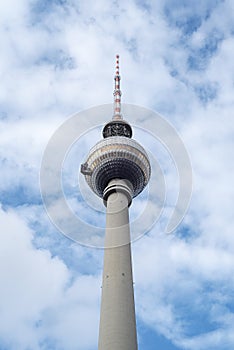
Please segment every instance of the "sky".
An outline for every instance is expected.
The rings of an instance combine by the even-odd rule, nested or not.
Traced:
[[[134,136],[160,165],[166,184],[166,197],[161,216],[143,236],[132,244],[134,284],[139,350],[232,350],[234,346],[234,240],[233,189],[234,167],[233,161],[234,133],[234,2],[230,0],[191,0],[127,1],[25,0],[17,1],[9,0],[0,2],[0,186],[0,350],[97,350],[103,255],[103,249],[85,246],[67,237],[55,227],[48,216],[41,197],[39,175],[44,152],[55,131],[73,115],[97,106],[112,103],[115,54],[120,54],[122,101],[157,112],[176,130],[190,156],[193,174],[193,189],[190,204],[182,222],[171,234],[166,233],[165,229],[178,193],[178,179],[176,167],[167,149],[136,127]],[[92,145],[101,137],[101,130],[93,118],[94,129],[88,131],[74,146],[64,162],[63,182],[67,200],[75,213],[89,224],[105,226],[104,209],[99,200],[79,191],[77,183],[80,164]],[[147,197],[144,193],[132,204],[130,216],[132,221],[138,216]],[[152,180],[157,190],[157,179],[152,172]],[[156,195],[152,213],[158,204]],[[113,116],[106,115],[107,122]]]

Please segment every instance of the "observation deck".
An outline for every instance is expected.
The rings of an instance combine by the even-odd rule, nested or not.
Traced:
[[[132,196],[135,197],[142,191],[149,181],[150,175],[150,163],[147,155],[143,147],[136,141],[130,138],[123,136],[111,136],[100,141],[90,150],[86,162],[81,167],[81,171],[90,187],[98,196],[103,197],[103,193],[109,182],[114,179],[124,179],[130,182],[132,189]]]

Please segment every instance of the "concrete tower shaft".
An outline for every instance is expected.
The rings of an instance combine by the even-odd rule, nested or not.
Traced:
[[[98,350],[137,350],[137,341],[134,298],[130,239],[129,218],[128,207],[131,202],[131,187],[123,180],[112,180],[106,189],[105,194],[107,198],[106,204],[107,208],[106,217],[106,226],[105,247],[102,292],[99,337],[99,341]]]

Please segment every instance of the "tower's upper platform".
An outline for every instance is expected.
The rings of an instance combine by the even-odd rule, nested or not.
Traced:
[[[86,163],[82,164],[81,171],[85,176],[87,183],[96,194],[101,197],[103,196],[103,191],[112,179],[126,179],[132,184],[133,197],[137,196],[142,191],[149,181],[150,173],[150,165],[148,157],[143,147],[139,143],[132,139],[122,136],[113,136],[100,141],[91,149],[87,158]]]
[[[121,113],[121,93],[120,86],[119,63],[119,57],[117,54],[116,59],[116,68],[114,98],[114,114],[112,120],[105,125],[103,129],[103,135],[104,139],[98,142],[89,152],[86,162],[81,165],[81,171],[90,187],[98,196],[103,197],[103,193],[109,182],[114,179],[124,179],[131,183],[132,191],[132,196],[135,197],[143,190],[149,181],[151,169],[149,159],[145,150],[138,142],[132,139],[132,129],[129,123],[123,120]]]

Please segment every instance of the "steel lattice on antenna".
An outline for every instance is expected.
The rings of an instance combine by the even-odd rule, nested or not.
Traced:
[[[120,120],[122,119],[121,110],[121,93],[122,95],[120,88],[120,80],[121,78],[119,74],[119,55],[116,55],[116,70],[114,79],[115,81],[114,97],[114,111],[113,120]]]

